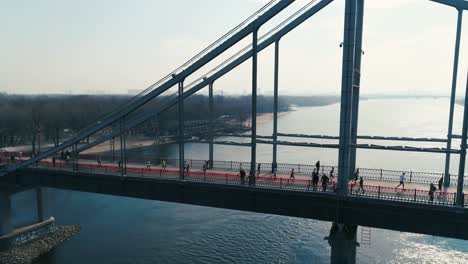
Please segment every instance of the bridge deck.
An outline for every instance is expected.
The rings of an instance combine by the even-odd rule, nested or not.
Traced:
[[[141,168],[129,169],[129,176],[124,177],[117,175],[118,168],[112,167],[96,169],[90,166],[89,172],[81,171],[74,172],[49,168],[33,168],[23,169],[0,179],[1,185],[11,190],[21,188],[25,189],[40,186],[104,194],[155,200],[221,208],[306,218],[402,231],[464,239],[468,239],[468,210],[460,207],[448,206],[442,203],[431,204],[423,194],[413,200],[410,192],[390,195],[381,190],[380,196],[373,190],[368,190],[363,194],[345,196],[334,194],[328,188],[326,192],[316,191],[303,179],[288,183],[284,180],[259,177],[255,187],[241,184],[237,175],[230,173],[221,174],[207,173],[206,177],[201,172],[193,173],[181,181],[172,169],[159,176],[157,169],[141,176]]]
[[[395,188],[398,183],[392,181],[370,180],[366,180],[363,189],[359,189],[359,184],[352,181],[349,182],[349,193],[353,196],[365,197],[396,201],[401,201],[414,203],[433,204],[447,206],[453,206],[456,198],[456,191],[455,187],[439,190],[435,192],[433,201],[430,200],[428,185],[419,183],[405,183],[405,189],[400,186],[397,190]],[[256,177],[256,187],[260,188],[314,192],[334,192],[336,182],[332,181],[327,184],[325,189],[320,181],[316,187],[312,185],[311,177],[302,175],[297,175],[294,180],[290,180],[289,175],[280,173],[275,177],[270,174],[261,174]],[[238,173],[230,171],[213,169],[205,172],[199,169],[192,169],[189,174],[184,177],[184,181],[197,181],[202,182],[234,185],[249,186],[248,177],[242,182]],[[157,167],[146,168],[146,165],[138,164],[127,164],[127,176],[179,180],[179,169],[172,167],[168,167],[164,169]],[[120,175],[120,170],[117,164],[103,164],[99,165],[93,161],[80,161],[78,168],[80,172],[115,175]],[[51,169],[55,170],[72,171],[72,162],[56,161],[55,168],[50,160],[44,160],[38,163],[37,167]],[[465,197],[465,207],[468,206],[468,193]]]

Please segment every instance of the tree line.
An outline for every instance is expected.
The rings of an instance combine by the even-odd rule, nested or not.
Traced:
[[[39,140],[50,143],[75,132],[97,120],[104,114],[113,111],[132,98],[128,95],[18,95],[0,94],[0,143],[0,147],[13,146],[34,143]],[[213,97],[214,105],[214,117],[229,116],[240,121],[245,121],[250,117],[251,105],[251,96],[221,96],[217,95]],[[194,95],[184,100],[184,117],[186,121],[205,120],[209,119],[208,97],[204,95]],[[176,104],[166,111],[157,115],[158,121],[156,125],[160,126],[178,120],[178,108]],[[259,96],[257,100],[257,113],[268,113],[273,111],[273,96]],[[169,97],[162,97],[151,101],[143,108],[135,112],[134,115],[147,111],[153,111],[170,99]],[[289,103],[283,98],[279,98],[279,111],[287,111]]]

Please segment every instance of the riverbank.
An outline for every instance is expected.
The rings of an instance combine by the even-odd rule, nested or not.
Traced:
[[[50,234],[42,238],[37,239],[20,246],[11,249],[4,252],[0,252],[0,264],[27,264],[31,263],[40,256],[45,254],[52,250],[59,245],[65,241],[70,239],[79,233],[81,229],[81,227],[77,225],[56,225],[51,227]]]

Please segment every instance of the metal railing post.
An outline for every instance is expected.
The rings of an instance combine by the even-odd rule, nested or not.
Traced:
[[[412,182],[412,176],[413,172],[411,170],[410,173],[410,177],[409,182]]]

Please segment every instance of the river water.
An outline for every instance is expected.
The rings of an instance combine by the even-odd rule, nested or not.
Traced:
[[[48,193],[51,214],[56,217],[57,223],[82,225],[82,231],[79,235],[40,259],[36,263],[329,263],[330,249],[324,237],[328,235],[331,223],[313,220],[252,213],[136,199],[50,189]],[[448,99],[431,99],[377,99],[361,101],[359,121],[359,135],[434,137],[443,138],[447,135]],[[468,241],[457,240],[377,229],[371,229],[371,244],[364,243],[357,250],[357,263],[468,263]],[[279,132],[311,134],[339,135],[339,104],[320,107],[303,107],[287,113],[282,113],[279,118]],[[376,150],[358,150],[357,164],[361,167],[443,172],[444,154],[405,153]],[[318,160],[327,165],[337,164],[337,150],[288,147],[279,146],[278,162],[312,164]],[[15,224],[25,223],[31,218],[33,194],[27,192],[14,196]],[[243,147],[215,146],[215,160],[249,160],[250,150]],[[206,145],[186,144],[186,158],[208,159],[208,149]],[[147,148],[132,151],[136,153],[151,154],[157,153],[176,157],[177,146],[160,149]],[[271,162],[271,145],[259,145],[258,150],[258,161]],[[263,117],[258,127],[258,135],[271,135],[272,121]],[[454,133],[460,134],[461,129],[462,107],[456,106]],[[418,145],[444,147],[440,144],[425,143]],[[452,171],[456,172],[457,159],[453,158]],[[402,145],[402,142],[386,142],[392,145]],[[361,226],[358,231],[358,242],[360,242]],[[295,139],[303,142],[307,140]]]

